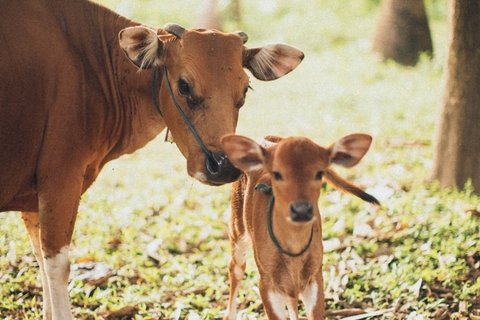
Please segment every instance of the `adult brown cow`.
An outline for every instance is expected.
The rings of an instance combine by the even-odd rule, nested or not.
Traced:
[[[90,186],[106,162],[142,147],[165,128],[169,129],[178,147],[187,160],[187,173],[204,183],[218,185],[233,181],[238,175],[221,152],[220,137],[235,131],[239,109],[243,104],[249,81],[243,67],[260,80],[273,80],[293,70],[304,57],[301,51],[286,45],[273,45],[252,49],[245,48],[246,34],[229,34],[205,30],[186,30],[177,25],[169,25],[163,29],[154,30],[140,25],[96,4],[83,0],[4,0],[0,6],[0,187],[0,211],[21,211],[42,273],[44,313],[46,319],[71,319],[67,285],[69,271],[68,250],[81,194]]]

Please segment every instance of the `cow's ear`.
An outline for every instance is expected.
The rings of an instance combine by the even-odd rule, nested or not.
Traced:
[[[258,48],[246,49],[244,55],[244,59],[243,63],[244,67],[251,71],[252,73],[257,79],[267,81],[274,80],[283,76],[296,68],[304,58],[303,52],[291,46],[283,44],[271,44]]]
[[[163,61],[163,42],[159,39],[155,30],[142,26],[136,26],[134,27],[129,27],[124,29],[119,32],[119,40],[120,46],[124,51],[130,60],[141,69],[147,69],[156,66],[162,65]]]
[[[330,162],[344,167],[351,167],[357,164],[361,160],[368,150],[370,146],[372,141],[372,137],[370,135],[357,133],[345,136],[333,144],[329,147],[330,157]]]
[[[264,162],[264,150],[261,146],[251,139],[243,136],[233,134],[222,137],[221,142],[223,150],[232,164],[240,170],[244,172],[252,171],[261,168]]]

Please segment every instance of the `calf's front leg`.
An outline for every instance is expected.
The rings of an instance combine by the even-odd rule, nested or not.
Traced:
[[[307,314],[308,320],[324,320],[325,304],[324,299],[323,276],[321,270],[320,270],[315,277],[312,282],[309,283],[301,293],[301,299],[304,303]]]
[[[290,299],[282,293],[269,286],[270,281],[266,281],[264,276],[260,275],[259,285],[259,289],[262,300],[264,307],[265,312],[269,320],[285,320],[287,315],[286,310],[286,306]]]

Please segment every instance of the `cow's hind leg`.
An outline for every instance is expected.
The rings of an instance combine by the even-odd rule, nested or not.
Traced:
[[[41,277],[43,292],[43,319],[49,320],[52,319],[52,308],[49,288],[48,283],[46,276],[43,256],[41,248],[39,215],[38,212],[22,212],[22,218],[30,239],[31,244],[34,255],[39,265]]]

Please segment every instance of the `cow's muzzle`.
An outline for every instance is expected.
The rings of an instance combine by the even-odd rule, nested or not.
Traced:
[[[206,157],[205,163],[205,167],[206,177],[209,183],[216,185],[220,185],[231,182],[237,180],[240,175],[240,171],[231,164],[226,155],[222,152],[212,152],[210,157]]]

